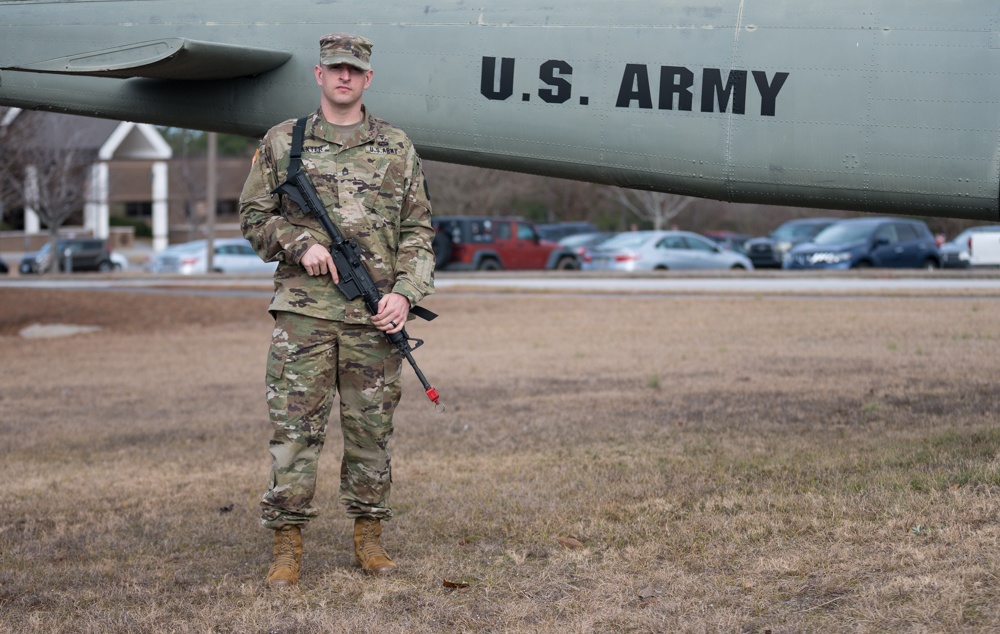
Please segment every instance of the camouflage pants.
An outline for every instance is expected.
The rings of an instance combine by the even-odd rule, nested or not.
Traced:
[[[316,487],[318,457],[323,447],[335,393],[339,390],[341,427],[344,438],[344,452],[341,465],[340,501],[346,505],[348,517],[390,518],[391,510],[387,504],[391,481],[389,442],[393,429],[392,416],[400,397],[400,356],[383,334],[372,326],[348,324],[284,312],[277,312],[267,363],[266,396],[274,432],[270,445],[272,464],[269,489],[262,498],[262,522],[265,527],[278,528],[287,524],[303,524],[318,514],[312,503]]]

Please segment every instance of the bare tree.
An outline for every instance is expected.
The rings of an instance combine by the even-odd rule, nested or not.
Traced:
[[[14,161],[9,158],[9,144],[8,123],[12,115],[16,115],[15,109],[0,107],[0,210],[4,211],[0,218],[0,222],[6,222],[8,213],[20,206],[20,197],[9,184],[12,177],[10,173],[15,167]]]
[[[185,216],[188,220],[188,239],[193,240],[203,237],[208,210],[200,208],[199,202],[206,200],[206,184],[203,176],[206,172],[204,159],[205,151],[201,144],[204,133],[196,130],[161,128],[161,131],[171,144],[180,164],[179,174],[175,169],[171,177],[179,178],[184,194],[183,204]]]
[[[526,192],[532,190],[534,176],[492,169],[481,168],[431,161],[425,161],[424,169],[432,202],[436,213],[447,215],[480,215],[493,216],[509,214],[514,202]]]
[[[654,229],[660,230],[697,199],[681,195],[652,191],[628,189],[614,187],[609,190],[614,200],[640,219],[653,222]]]
[[[542,202],[548,211],[547,222],[588,220],[593,221],[605,210],[607,196],[604,192],[608,186],[587,182],[553,178],[539,178],[533,193],[534,198]]]
[[[75,213],[82,210],[87,200],[89,181],[96,156],[94,150],[86,148],[64,136],[59,143],[46,142],[43,137],[52,131],[43,130],[44,118],[39,116],[16,118],[0,130],[0,199],[33,211],[48,231],[53,264],[58,256],[55,252],[60,227]]]

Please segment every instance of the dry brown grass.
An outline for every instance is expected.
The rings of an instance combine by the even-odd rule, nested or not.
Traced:
[[[367,579],[351,566],[348,524],[335,500],[340,442],[333,433],[321,468],[321,517],[307,529],[303,580],[293,592],[266,592],[261,583],[269,558],[269,534],[257,525],[257,502],[266,480],[268,431],[261,387],[269,327],[265,298],[218,298],[4,289],[0,313],[0,471],[7,491],[0,499],[0,632],[975,632],[1000,629],[1000,446],[996,299],[605,298],[440,294],[426,303],[443,317],[409,328],[429,342],[416,356],[448,405],[446,414],[435,414],[408,368],[394,443],[395,509],[385,537],[403,572],[392,579]],[[102,332],[61,339],[21,340],[16,330],[37,321],[103,325]],[[444,580],[469,585],[449,590]]]

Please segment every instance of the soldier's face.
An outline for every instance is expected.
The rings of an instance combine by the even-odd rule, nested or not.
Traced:
[[[345,108],[350,109],[358,105],[362,99],[363,93],[370,85],[373,71],[364,71],[348,64],[339,64],[330,66],[316,65],[315,70],[317,82],[321,88],[324,99],[337,108]]]

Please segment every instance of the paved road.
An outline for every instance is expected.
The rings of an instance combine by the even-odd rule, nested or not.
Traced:
[[[936,272],[919,272],[865,271],[864,274],[820,275],[796,274],[691,275],[675,274],[640,276],[622,276],[583,274],[438,274],[436,284],[440,291],[449,293],[566,292],[577,294],[597,294],[618,293],[714,295],[738,294],[767,295],[844,295],[967,296],[1000,297],[1000,271]],[[0,288],[29,288],[213,294],[270,294],[273,287],[269,277],[225,276],[221,275],[170,277],[124,273],[107,275],[85,274],[52,278],[31,276],[0,278]]]
[[[990,278],[976,277],[938,277],[927,275],[909,278],[905,277],[803,276],[790,276],[662,277],[633,277],[623,278],[593,277],[574,279],[566,277],[504,278],[481,277],[474,279],[438,279],[437,288],[448,289],[473,288],[592,292],[618,292],[716,294],[810,294],[845,293],[858,294],[895,292],[922,293],[927,292],[1000,294],[1000,276]]]

